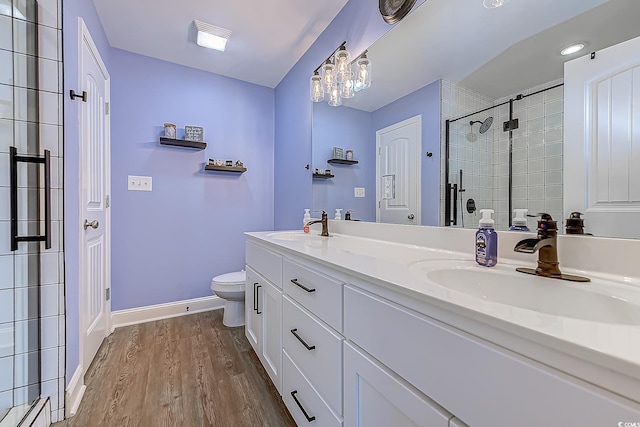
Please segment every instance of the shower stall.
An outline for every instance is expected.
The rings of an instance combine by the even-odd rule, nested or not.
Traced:
[[[44,408],[50,408],[45,417],[47,421],[57,421],[62,416],[64,385],[64,305],[62,227],[62,167],[61,26],[60,5],[57,1],[15,0],[0,0],[0,426],[14,426],[31,420]]]
[[[495,211],[496,228],[504,230],[510,228],[514,209],[527,209],[530,214],[547,212],[560,221],[562,216],[562,169],[563,85],[562,81],[555,81],[502,99],[492,100],[475,94],[476,104],[487,106],[471,110],[460,104],[472,91],[446,82],[454,88],[449,111],[451,117],[445,120],[443,137],[444,169],[443,225],[477,229],[480,209],[491,209]]]

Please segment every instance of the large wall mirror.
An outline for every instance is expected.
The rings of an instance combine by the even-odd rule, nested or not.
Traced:
[[[563,204],[565,194],[584,190],[566,185],[563,170],[565,151],[565,62],[592,54],[606,48],[640,36],[640,0],[511,0],[500,8],[486,9],[481,0],[429,0],[419,6],[399,24],[374,43],[367,51],[372,63],[372,85],[337,107],[331,107],[326,102],[314,103],[312,124],[313,168],[331,171],[332,178],[313,178],[313,208],[327,210],[332,218],[334,209],[353,210],[352,218],[370,221],[477,228],[481,209],[494,209],[497,229],[506,230],[512,225],[513,209],[527,209],[529,213],[548,212],[562,225],[570,213]],[[333,156],[333,146],[352,151],[357,164],[327,163]],[[578,42],[583,50],[563,56],[561,50]],[[593,232],[597,235],[636,237],[640,236]],[[590,233],[588,214],[585,223],[585,232]],[[535,228],[535,220],[528,219],[529,228]]]

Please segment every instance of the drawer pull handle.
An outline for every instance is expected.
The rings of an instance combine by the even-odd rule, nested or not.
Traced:
[[[316,347],[315,345],[311,346],[308,345],[296,332],[297,332],[297,328],[295,328],[291,330],[291,332],[306,348],[306,349],[310,351],[315,349]]]
[[[257,312],[258,311],[258,307],[257,305],[258,301],[257,290],[257,286],[259,283],[260,282],[255,282],[254,285],[254,298],[253,303],[254,305],[253,310]]]
[[[258,285],[256,288],[256,313],[258,314],[262,314],[261,310],[260,312],[259,309],[259,288],[263,287],[261,286],[263,285]]]
[[[298,282],[297,279],[291,279],[291,282],[304,290],[309,293],[315,292],[317,290],[314,288],[311,289],[306,287]]]
[[[314,416],[309,417],[309,416],[304,408],[299,401],[296,396],[297,392],[297,390],[291,391],[291,395],[298,406],[303,413],[309,423],[316,420],[316,417]]]

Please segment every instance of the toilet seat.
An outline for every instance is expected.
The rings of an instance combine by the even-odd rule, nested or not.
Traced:
[[[228,290],[232,290],[236,289],[239,291],[244,291],[244,288],[246,280],[246,271],[242,270],[241,271],[228,273],[216,276],[212,280],[211,284],[211,288],[215,293],[215,288],[223,289]]]

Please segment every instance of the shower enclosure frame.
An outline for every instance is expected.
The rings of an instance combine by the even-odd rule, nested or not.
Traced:
[[[509,164],[508,179],[508,209],[510,214],[512,210],[513,180],[513,132],[517,127],[517,118],[514,122],[514,102],[522,100],[528,97],[554,89],[563,86],[565,83],[561,83],[525,95],[521,94],[515,96],[506,101],[453,119],[445,119],[445,177],[444,226],[456,226],[458,223],[457,216],[457,210],[458,184],[451,183],[450,178],[450,128],[451,124],[457,121],[468,118],[474,115],[494,109],[505,105],[509,105],[509,120],[503,124],[503,131],[508,131],[509,135],[508,164]],[[509,213],[508,226],[512,226],[512,219]]]

